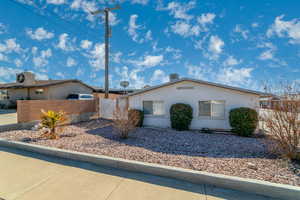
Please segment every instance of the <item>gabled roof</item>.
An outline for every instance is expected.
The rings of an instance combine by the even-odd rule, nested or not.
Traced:
[[[154,90],[159,88],[168,86],[182,82],[187,81],[202,84],[213,86],[221,88],[233,90],[241,92],[253,94],[258,95],[264,95],[265,93],[257,91],[240,88],[226,85],[211,82],[195,79],[186,78],[182,78],[180,79],[162,84],[155,86],[145,88],[132,93],[124,96],[124,97],[137,95],[143,93]]]
[[[24,85],[25,84],[16,83],[12,83],[0,84],[0,89],[11,89],[28,88],[45,87],[61,84],[66,83],[72,82],[75,83],[79,83],[93,90],[94,92],[94,88],[86,84],[79,80],[75,79],[68,79],[66,80],[36,80],[34,84]]]
[[[137,89],[122,89],[114,88],[110,88],[109,91],[109,93],[122,94],[124,94],[124,92],[129,93],[131,93],[137,91]],[[101,87],[93,86],[95,92],[104,93],[105,91],[105,89]]]

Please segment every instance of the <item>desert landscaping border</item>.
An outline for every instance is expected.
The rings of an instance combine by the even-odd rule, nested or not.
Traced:
[[[207,184],[219,187],[253,193],[270,197],[283,199],[286,200],[293,200],[300,199],[300,187],[288,185],[273,183],[257,180],[224,175],[205,172],[186,169],[142,162],[97,155],[54,148],[20,142],[12,141],[0,138],[0,146],[24,150],[45,155],[55,156],[60,158],[69,159],[77,161],[82,161],[102,166],[115,168],[129,171],[145,173],[154,175],[182,180],[198,184]]]

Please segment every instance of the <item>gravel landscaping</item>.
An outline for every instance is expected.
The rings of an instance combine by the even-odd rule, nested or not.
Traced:
[[[197,170],[229,175],[262,180],[273,182],[300,186],[300,169],[299,164],[286,161],[268,153],[266,143],[263,138],[249,138],[241,137],[229,134],[207,134],[196,131],[182,131],[180,132],[169,129],[147,128],[139,128],[125,140],[119,138],[108,121],[102,120],[95,120],[88,122],[80,123],[73,125],[65,126],[61,134],[61,138],[57,140],[49,140],[39,138],[41,132],[35,131],[24,130],[4,132],[0,133],[0,137],[9,139],[71,150],[134,160],[173,166]]]

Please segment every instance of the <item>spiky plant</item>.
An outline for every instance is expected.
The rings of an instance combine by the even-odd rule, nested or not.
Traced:
[[[57,112],[50,110],[47,111],[41,110],[42,113],[41,118],[41,123],[40,121],[41,128],[47,128],[45,129],[49,130],[42,135],[50,139],[58,139],[59,137],[59,135],[57,133],[57,126],[62,124],[65,120],[66,122],[66,116],[64,112],[62,111]]]

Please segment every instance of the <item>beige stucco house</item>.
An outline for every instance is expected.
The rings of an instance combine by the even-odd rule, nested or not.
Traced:
[[[65,99],[69,94],[74,93],[92,94],[94,90],[92,87],[80,81],[75,79],[61,80],[36,80],[35,75],[30,72],[24,72],[17,75],[16,82],[12,83],[0,84],[0,90],[5,91],[6,95],[6,99],[10,101],[23,100],[33,100],[54,99]]]

